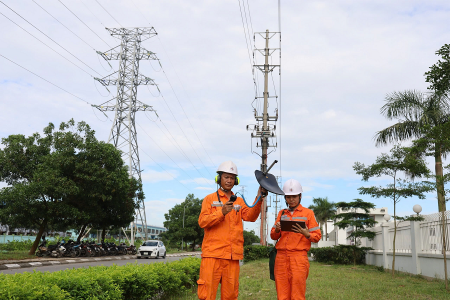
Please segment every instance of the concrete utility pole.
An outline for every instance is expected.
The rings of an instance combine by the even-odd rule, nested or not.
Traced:
[[[260,156],[262,160],[260,169],[262,173],[267,173],[267,164],[268,148],[277,146],[277,144],[271,144],[269,139],[275,137],[276,125],[270,125],[269,122],[278,120],[278,108],[275,109],[275,116],[269,116],[268,111],[269,98],[275,98],[278,96],[270,97],[269,94],[268,87],[269,73],[273,71],[275,67],[279,67],[281,65],[269,65],[269,56],[275,51],[280,49],[278,48],[269,48],[269,40],[279,32],[270,32],[267,30],[263,33],[255,33],[265,39],[265,49],[254,49],[264,56],[264,65],[254,65],[255,68],[264,73],[264,90],[263,97],[256,96],[256,101],[259,97],[264,99],[262,115],[258,115],[256,108],[254,111],[256,120],[258,124],[254,126],[252,135],[250,137],[259,139],[261,144],[262,152]],[[260,245],[266,245],[267,229],[267,204],[264,200],[261,209]],[[256,147],[259,147],[258,142]]]
[[[137,87],[140,85],[155,85],[154,81],[150,78],[139,74],[139,64],[140,60],[157,60],[156,55],[152,52],[141,47],[141,42],[152,37],[158,35],[152,26],[145,28],[106,28],[112,36],[121,40],[121,44],[105,52],[96,52],[106,60],[119,60],[119,70],[101,79],[94,78],[104,86],[113,85],[117,85],[117,96],[98,106],[92,105],[103,112],[110,111],[114,111],[115,115],[112,127],[108,139],[108,143],[112,143],[115,147],[123,152],[123,160],[128,163],[130,178],[134,177],[142,184],[141,175],[140,162],[138,149],[137,134],[135,123],[135,113],[138,111],[154,111],[152,107],[137,100]],[[131,244],[134,244],[135,234],[137,231],[137,224],[141,222],[146,239],[148,239],[148,231],[145,210],[145,205],[143,199],[138,199],[138,207],[135,214],[135,220],[130,224],[131,232]]]

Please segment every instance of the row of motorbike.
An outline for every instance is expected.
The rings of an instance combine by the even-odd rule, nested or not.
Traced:
[[[47,256],[50,257],[91,257],[96,256],[119,255],[136,255],[137,251],[135,245],[128,246],[124,243],[117,245],[114,243],[105,243],[85,242],[77,243],[72,240],[65,242],[64,240],[53,245],[47,245],[47,241],[43,239],[36,252],[36,256],[41,257]]]

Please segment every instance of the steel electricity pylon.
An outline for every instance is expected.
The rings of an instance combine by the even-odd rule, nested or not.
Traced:
[[[140,60],[157,60],[156,54],[141,47],[141,42],[152,37],[158,35],[153,27],[145,28],[106,28],[112,36],[121,40],[121,44],[105,52],[96,52],[106,60],[119,60],[119,70],[103,78],[94,78],[104,86],[115,85],[117,88],[117,96],[100,105],[95,105],[96,108],[103,112],[114,111],[115,115],[109,137],[107,142],[112,144],[118,149],[122,151],[124,161],[128,163],[130,178],[134,177],[142,182],[138,147],[137,134],[135,123],[135,113],[138,111],[154,111],[152,107],[137,100],[137,87],[140,85],[155,85],[154,81],[150,78],[139,74],[139,66]],[[135,217],[135,221],[131,223],[131,243],[134,244],[135,233],[137,228],[136,223],[142,223],[146,240],[148,237],[144,199],[139,199]]]
[[[269,96],[269,75],[275,68],[280,67],[280,64],[269,64],[269,58],[275,51],[279,51],[281,48],[269,48],[269,40],[280,33],[278,32],[270,32],[267,29],[266,32],[259,32],[255,33],[255,37],[262,37],[265,42],[265,48],[255,48],[253,55],[258,54],[262,55],[264,58],[264,65],[253,64],[253,68],[261,71],[264,75],[264,91],[262,97],[257,95],[255,96],[255,100],[263,99],[262,111],[254,107],[254,114],[257,124],[253,125],[247,125],[247,130],[252,130],[251,137],[257,139],[260,143],[257,142],[257,147],[261,147],[261,154],[251,151],[261,156],[262,161],[260,170],[264,173],[267,173],[268,164],[267,166],[268,149],[277,147],[277,143],[272,141],[276,136],[276,127],[275,123],[278,119],[278,105],[273,105],[276,103],[272,103],[272,107],[276,107],[274,111],[274,115],[270,116],[268,111],[270,99],[278,99],[277,95],[273,96]],[[266,245],[267,229],[267,206],[266,201],[263,201],[261,212],[260,241],[261,245]]]

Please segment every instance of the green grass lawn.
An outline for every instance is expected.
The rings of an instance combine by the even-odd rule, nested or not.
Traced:
[[[398,274],[394,279],[390,273],[384,272],[373,266],[359,266],[335,265],[331,266],[311,261],[311,266],[307,284],[306,299],[330,299],[334,300],[343,299],[349,300],[354,299],[369,300],[374,299],[409,299],[450,299],[450,293],[446,291],[444,282],[435,280],[429,281],[419,276],[413,276]],[[261,261],[250,262],[241,267],[240,278],[239,300],[272,300],[276,299],[275,283],[269,279],[268,260],[259,260]],[[178,300],[197,299],[195,294],[189,292],[184,295],[173,298]],[[217,299],[220,299],[220,290],[217,295]]]
[[[12,251],[0,250],[0,260],[17,260],[24,259],[35,258],[37,257],[33,255],[33,256],[28,255],[29,250],[20,250]]]

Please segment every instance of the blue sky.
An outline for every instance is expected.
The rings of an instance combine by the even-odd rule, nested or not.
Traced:
[[[253,174],[260,164],[259,156],[251,153],[249,132],[245,130],[247,124],[255,124],[251,105],[254,97],[253,82],[239,6],[243,1],[211,1],[98,0],[108,13],[94,1],[80,0],[62,0],[85,24],[73,16],[60,2],[45,0],[37,2],[84,41],[75,36],[34,3],[27,0],[6,0],[6,4],[93,69],[92,71],[0,3],[0,12],[85,70],[81,71],[1,15],[0,53],[19,64],[73,94],[61,90],[0,57],[0,138],[19,133],[28,135],[43,129],[50,122],[58,124],[71,118],[88,122],[96,131],[99,139],[106,140],[112,123],[74,95],[96,105],[114,97],[115,87],[110,88],[112,95],[91,78],[106,76],[117,69],[117,63],[112,63],[112,70],[94,51],[105,51],[119,43],[104,28],[154,26],[159,36],[144,42],[142,46],[156,53],[162,64],[164,73],[155,62],[141,61],[140,72],[157,81],[164,98],[153,87],[139,86],[138,99],[154,107],[161,119],[150,113],[139,113],[137,117],[138,136],[148,224],[161,226],[166,212],[190,193],[202,198],[215,190],[214,177],[217,166],[223,161],[232,160],[237,164],[247,200],[254,198],[258,186]],[[392,211],[394,207],[389,200],[373,199],[358,194],[357,188],[363,185],[388,183],[382,178],[368,183],[362,182],[352,169],[354,161],[371,164],[381,152],[389,152],[389,147],[375,147],[373,139],[375,132],[392,124],[378,113],[387,93],[409,89],[425,91],[427,86],[423,75],[437,59],[434,52],[450,41],[449,18],[450,3],[446,1],[361,1],[340,0],[336,1],[281,1],[282,56],[281,101],[281,123],[277,124],[282,146],[269,156],[269,162],[278,159],[282,163],[274,167],[273,174],[282,176],[283,182],[293,177],[302,183],[305,191],[302,204],[309,207],[313,197],[327,197],[334,202],[361,198]],[[253,31],[278,30],[277,0],[248,1]],[[412,214],[412,205],[421,204],[425,214],[438,211],[435,195],[430,194],[426,200],[404,199],[398,206],[398,214]],[[257,223],[244,225],[246,229],[257,229]],[[269,225],[275,217],[269,213]]]

